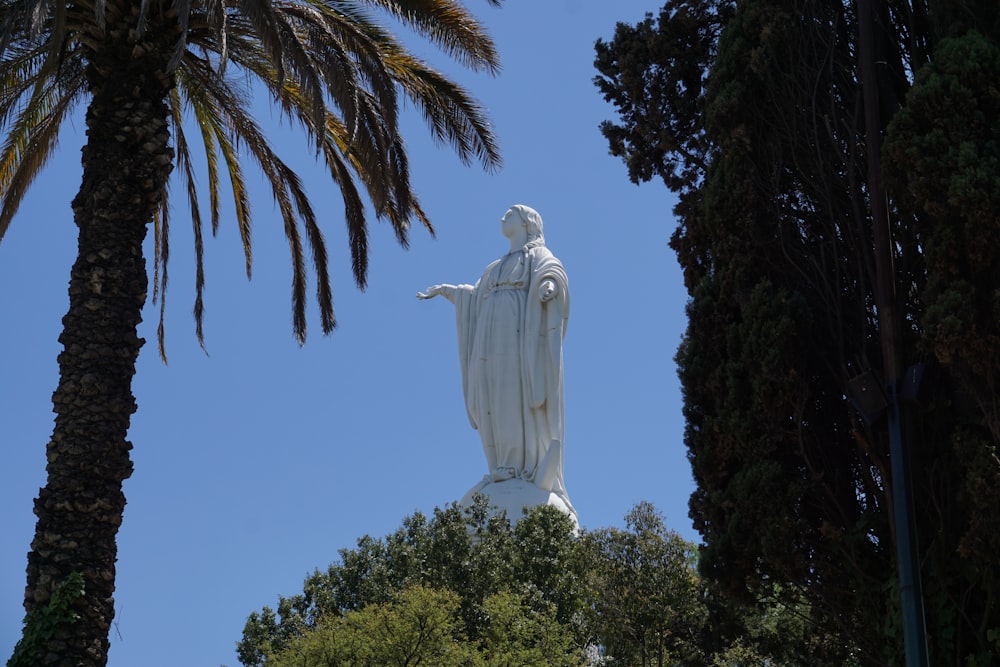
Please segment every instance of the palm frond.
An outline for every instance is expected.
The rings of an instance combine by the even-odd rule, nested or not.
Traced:
[[[222,125],[213,121],[206,129],[214,133],[214,138],[225,162],[230,179],[230,186],[233,194],[235,214],[244,251],[245,261],[245,269],[248,280],[252,274],[252,243],[251,208],[248,191],[235,145],[230,139]],[[213,234],[217,231],[217,217],[213,221]]]
[[[402,138],[397,135],[388,153],[389,157],[389,167],[394,175],[395,187],[391,204],[386,209],[385,213],[396,235],[397,241],[405,250],[409,248],[410,215],[414,208],[415,198],[409,177],[409,163]]]
[[[307,201],[297,175],[272,152],[267,144],[259,141],[251,143],[247,141],[251,153],[270,182],[273,194],[280,211],[286,237],[292,257],[292,286],[293,332],[300,344],[305,342],[307,326],[305,311],[306,297],[306,282],[304,253],[293,201],[297,204],[302,201]],[[244,137],[251,133],[251,125],[245,124],[245,119],[240,119],[238,132]],[[329,313],[329,320],[332,320],[332,303],[320,303],[321,312]],[[300,212],[303,216],[310,215],[312,210]],[[325,265],[322,273],[326,275]]]
[[[156,303],[157,292],[159,289],[159,316],[157,328],[157,340],[159,355],[164,365],[168,361],[165,349],[165,330],[166,290],[169,253],[169,208],[168,199],[164,196],[161,200],[159,209],[154,218],[154,298],[152,302]]]
[[[234,4],[236,12],[231,16],[231,32],[235,32],[237,19],[246,22],[248,27],[241,30],[242,34],[250,36],[259,43],[261,48],[275,67],[275,75],[279,81],[285,77],[285,59],[278,21],[274,11],[274,3],[270,0],[237,0]]]
[[[191,0],[173,0],[171,9],[177,13],[177,18],[179,31],[179,35],[170,59],[166,68],[166,72],[171,73],[175,72],[187,48],[188,43],[187,40],[190,23],[192,7]],[[210,4],[216,4],[214,1]]]
[[[367,226],[364,213],[364,204],[354,183],[350,168],[344,160],[342,151],[337,146],[336,134],[339,121],[331,115],[328,118],[328,125],[330,129],[323,144],[324,157],[332,178],[338,185],[341,191],[345,207],[345,217],[352,260],[352,270],[356,283],[361,290],[366,288],[368,255],[367,236]]]
[[[59,80],[49,79],[48,84],[36,86],[29,102],[15,118],[0,152],[0,231],[1,241],[24,196],[35,177],[51,157],[58,142],[58,133],[67,114],[71,111],[83,88],[82,78],[76,80],[64,78]]]
[[[295,67],[293,88],[297,91],[295,106],[297,110],[304,105],[311,110],[310,126],[315,138],[320,138],[326,111],[326,93],[330,96],[350,123],[358,123],[358,107],[357,93],[363,86],[354,57],[336,37],[324,20],[323,14],[305,6],[286,5],[281,7],[280,14],[296,27],[296,34],[301,37],[302,65]],[[395,115],[395,99],[393,95],[386,103],[387,113]]]
[[[246,274],[249,280],[252,273],[252,253],[251,210],[248,192],[236,148],[230,137],[230,131],[222,119],[222,108],[244,108],[248,105],[246,98],[227,85],[225,80],[214,75],[208,63],[189,54],[187,66],[178,75],[178,85],[192,109],[194,117],[201,131],[204,144],[211,190],[212,226],[213,234],[217,233],[219,219],[217,155],[221,153],[229,175],[237,223],[244,250]]]
[[[205,280],[204,265],[203,227],[194,172],[189,148],[183,128],[180,95],[176,89],[171,93],[171,112],[174,129],[176,149],[176,160],[186,185],[195,244],[196,285],[196,298],[194,310],[197,340],[204,351],[205,347],[203,328],[203,316],[204,312],[203,297]],[[164,266],[163,296],[166,291],[166,266]],[[210,174],[217,182],[217,174]]]
[[[397,95],[396,84],[385,62],[386,55],[394,49],[385,46],[392,46],[397,50],[401,49],[391,35],[361,12],[348,12],[344,7],[335,12],[323,5],[319,5],[324,21],[323,30],[310,32],[310,49],[320,55],[321,66],[330,62],[324,51],[332,47],[342,50],[348,55],[350,67],[356,71],[354,77],[372,94],[378,99],[383,107],[383,115],[387,125],[397,127]],[[322,70],[334,104],[340,108],[342,117],[350,124],[352,116],[351,110],[345,106],[348,97],[337,89],[343,85],[338,79],[339,75],[338,68],[326,67]]]
[[[279,164],[283,180],[291,185],[289,190],[295,203],[296,209],[305,229],[310,246],[316,279],[317,301],[320,307],[321,327],[324,334],[329,334],[336,326],[332,303],[332,296],[327,265],[328,259],[325,241],[316,220],[314,212],[296,174],[284,164]],[[303,318],[303,341],[305,333]]]
[[[316,225],[315,216],[297,175],[275,154],[255,120],[244,111],[246,105],[234,104],[232,90],[217,77],[211,84],[199,87],[199,103],[210,102],[203,107],[205,121],[215,125],[222,133],[241,142],[267,178],[280,212],[292,257],[293,273],[292,285],[293,331],[299,341],[304,342],[307,328],[305,315],[306,293],[305,261],[302,240],[298,225],[299,220],[303,221],[312,252],[318,283],[317,290],[324,333],[328,333],[335,325],[329,283],[325,245]]]
[[[325,91],[324,80],[317,68],[317,63],[307,44],[302,41],[303,34],[293,17],[283,10],[283,5],[276,5],[275,10],[278,31],[282,43],[284,60],[283,65],[295,82],[296,87],[302,91],[314,126],[321,126],[325,110]],[[358,86],[352,68],[338,68],[343,76],[350,77],[351,84]]]
[[[411,189],[404,154],[402,160],[397,156],[389,154],[384,162],[378,164],[372,169],[354,153],[348,151],[349,132],[340,119],[331,114],[328,116],[326,140],[324,144],[324,157],[333,178],[340,186],[344,196],[353,272],[357,286],[364,290],[367,281],[368,249],[367,229],[362,208],[353,201],[357,194],[350,171],[354,171],[365,187],[370,199],[377,205],[376,215],[389,220],[400,242],[405,248],[408,244],[409,218],[414,215],[433,233],[433,229]],[[392,180],[393,188],[386,188],[386,182]],[[403,148],[401,144],[389,150],[399,150]],[[395,171],[386,169],[394,166]]]
[[[218,185],[219,179],[218,156],[221,152],[229,174],[237,224],[243,244],[247,277],[252,275],[252,241],[249,197],[237,154],[229,136],[230,132],[221,117],[221,108],[228,106],[244,108],[247,100],[225,85],[225,79],[215,76],[206,62],[188,53],[186,67],[181,69],[177,78],[179,94],[183,95],[191,109],[202,136],[206,159],[209,185],[212,234],[217,233],[219,221],[219,200]],[[203,331],[204,297],[203,238],[199,215],[194,221],[196,264],[196,296],[194,310],[197,336],[201,345],[205,348]],[[190,158],[186,161],[189,169]]]
[[[11,46],[26,42],[30,42],[42,37],[48,24],[53,7],[52,0],[9,0],[0,6],[0,55],[4,54]]]
[[[473,18],[462,4],[454,0],[366,0],[367,3],[380,8],[430,40],[459,62],[475,70],[485,70],[496,74],[500,68],[500,60],[494,44],[482,26]]]
[[[499,148],[495,140],[491,124],[485,111],[461,86],[428,67],[419,60],[402,53],[386,60],[403,91],[423,115],[435,139],[452,146],[464,164],[469,164],[474,157],[489,171],[499,168],[502,160]]]
[[[425,118],[435,139],[452,146],[464,164],[477,160],[490,170],[500,164],[499,150],[484,112],[467,92],[414,56],[374,18],[378,13],[389,14],[470,68],[496,73],[500,64],[493,42],[458,0],[173,0],[165,5],[139,0],[131,11],[132,40],[143,37],[163,16],[174,17],[180,32],[166,44],[164,71],[173,84],[167,98],[177,177],[185,191],[195,236],[195,317],[198,340],[204,347],[204,226],[192,149],[183,124],[188,114],[195,119],[205,152],[211,232],[216,234],[222,216],[218,181],[227,172],[249,277],[252,272],[251,206],[242,160],[249,157],[268,179],[292,255],[293,330],[300,342],[306,338],[306,252],[313,266],[323,333],[336,327],[327,265],[329,261],[321,227],[299,178],[277,154],[250,113],[249,82],[262,83],[280,111],[306,134],[342,193],[355,283],[364,290],[367,280],[369,242],[364,199],[371,202],[376,218],[389,222],[400,244],[407,246],[413,220],[434,231],[413,190],[408,157],[399,128],[400,96],[413,102]],[[85,67],[107,44],[106,29],[123,20],[119,5],[102,0],[6,0],[0,4],[0,125],[8,131],[0,151],[0,240],[32,180],[54,151],[59,127],[75,101],[87,95]],[[162,357],[171,214],[168,188],[154,217],[154,302],[160,302],[159,344]],[[246,76],[246,83],[226,75],[227,66]]]
[[[205,112],[205,104],[188,104],[194,111],[196,123],[201,132],[206,162],[207,176],[206,180],[209,190],[209,202],[212,235],[218,234],[220,218],[218,148],[215,136],[210,126],[210,119],[204,118]],[[178,80],[178,85],[174,92],[178,97],[178,107],[179,103],[179,94],[176,90],[183,89],[188,96],[195,92],[190,85],[189,77],[185,76]],[[235,201],[237,212],[237,219],[242,221],[242,202],[239,198]]]
[[[46,58],[47,46],[43,45],[32,45],[26,48],[22,45],[9,49],[6,57],[0,63],[0,126],[6,125],[11,114],[21,110],[28,100],[24,99],[36,88],[39,82],[47,78],[43,73],[42,66]]]
[[[348,126],[344,120],[337,121],[335,130],[328,127],[317,134],[321,135],[333,132],[336,137],[335,146],[344,154],[350,156],[349,162],[365,184],[367,192],[379,217],[388,217],[393,221],[407,220],[411,213],[406,202],[410,196],[408,173],[398,173],[399,162],[389,153],[399,137],[397,128],[387,126],[379,111],[378,99],[363,89],[356,89],[358,117]],[[269,85],[275,98],[284,100],[284,108],[292,115],[307,104],[302,92],[294,86],[290,76],[280,83],[269,75],[268,64],[261,58],[241,49],[233,48],[233,60],[254,71]],[[367,257],[362,253],[367,251],[367,239],[360,234],[364,226],[353,225],[355,235],[351,241],[352,261],[356,283],[361,287],[366,284]],[[316,133],[311,120],[300,116],[299,120],[308,126],[309,133]],[[394,226],[398,233],[406,226],[404,222]],[[329,151],[324,148],[324,152],[329,162]],[[401,182],[403,194],[398,194]],[[331,166],[332,174],[339,171]]]

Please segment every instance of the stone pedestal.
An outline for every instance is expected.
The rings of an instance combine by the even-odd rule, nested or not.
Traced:
[[[579,525],[577,513],[567,499],[555,493],[543,490],[532,483],[521,479],[512,479],[495,482],[484,476],[484,479],[466,493],[463,497],[460,504],[464,506],[470,505],[474,496],[479,493],[485,496],[490,507],[497,511],[504,510],[512,525],[517,523],[524,515],[524,509],[542,505],[552,505],[566,514],[572,519],[575,531]]]

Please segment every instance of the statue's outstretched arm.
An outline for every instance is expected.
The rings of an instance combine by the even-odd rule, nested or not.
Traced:
[[[449,284],[439,284],[427,288],[426,292],[417,292],[417,298],[423,300],[429,299],[439,295],[443,296],[454,304],[457,291],[457,286]]]

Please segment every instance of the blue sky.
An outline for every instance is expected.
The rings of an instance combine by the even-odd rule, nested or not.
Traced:
[[[467,86],[491,113],[504,154],[504,167],[497,175],[463,166],[449,149],[434,145],[416,113],[404,120],[416,191],[437,229],[437,239],[414,228],[410,250],[400,249],[388,225],[372,223],[370,285],[363,294],[352,285],[340,198],[300,136],[290,133],[273,117],[275,145],[303,174],[330,247],[338,330],[325,338],[311,309],[309,340],[300,348],[291,334],[289,253],[270,197],[261,185],[255,197],[255,264],[251,283],[243,275],[241,250],[230,210],[217,237],[206,241],[206,357],[194,339],[191,231],[180,211],[175,212],[167,312],[167,366],[160,362],[155,350],[156,309],[148,303],[140,333],[146,338],[133,387],[139,407],[130,431],[136,470],[124,487],[128,502],[120,537],[115,620],[109,666],[238,665],[233,649],[248,613],[300,590],[304,577],[364,534],[381,536],[397,528],[404,516],[458,500],[485,472],[485,459],[462,402],[452,306],[445,300],[417,301],[415,292],[437,282],[473,282],[487,263],[506,251],[498,220],[514,202],[533,206],[544,218],[547,243],[568,271],[573,304],[566,341],[566,484],[585,529],[619,525],[632,504],[648,499],[665,514],[668,526],[694,541],[686,501],[693,487],[682,441],[681,403],[673,356],[683,331],[686,294],[668,238],[674,228],[672,195],[660,184],[632,186],[621,163],[610,156],[596,125],[614,114],[593,85],[593,42],[611,36],[616,21],[634,22],[660,7],[658,0],[509,0],[501,10],[470,0],[467,6],[486,24],[500,50],[504,69],[496,79],[462,70],[434,51],[420,51]],[[5,455],[0,477],[0,650],[5,661],[19,635],[26,555],[33,533],[32,501],[44,480],[44,448],[52,430],[51,395],[57,380],[58,337],[76,236],[69,205],[79,183],[82,122],[78,116],[0,245],[0,390],[0,441]],[[262,105],[257,115],[270,123],[272,113]]]

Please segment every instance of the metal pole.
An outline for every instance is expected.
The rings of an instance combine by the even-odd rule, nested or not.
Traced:
[[[890,461],[893,490],[893,501],[896,531],[897,556],[900,582],[906,664],[910,667],[927,667],[929,663],[916,531],[913,515],[913,500],[911,466],[909,452],[904,439],[897,385],[890,385],[891,401],[889,416]]]
[[[910,458],[904,439],[903,422],[898,392],[901,375],[901,351],[898,345],[900,320],[898,315],[892,264],[892,250],[885,200],[881,185],[879,159],[882,127],[879,111],[872,8],[870,0],[858,0],[859,55],[864,101],[865,125],[868,159],[868,181],[874,231],[876,275],[876,298],[885,374],[890,400],[888,418],[892,491],[906,662],[908,667],[925,667],[929,664],[914,517]]]

